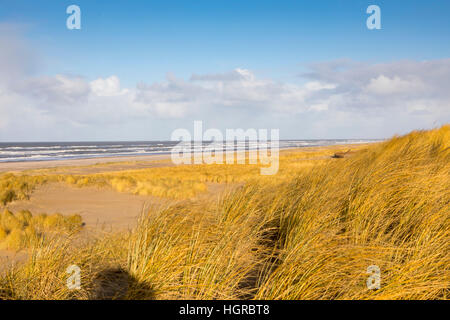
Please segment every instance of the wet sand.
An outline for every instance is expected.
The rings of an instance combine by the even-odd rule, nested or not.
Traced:
[[[26,170],[43,169],[65,167],[92,166],[99,164],[105,164],[121,162],[128,162],[149,161],[156,162],[162,160],[170,160],[170,154],[163,154],[159,155],[133,156],[93,158],[81,159],[59,160],[38,161],[18,162],[10,162],[0,163],[0,172],[18,172]]]

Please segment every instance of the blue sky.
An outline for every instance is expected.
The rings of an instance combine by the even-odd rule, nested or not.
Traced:
[[[92,78],[109,75],[112,69],[126,84],[131,85],[138,81],[155,81],[165,76],[166,72],[173,72],[185,77],[195,72],[203,73],[227,71],[241,65],[261,73],[281,77],[292,77],[291,69],[302,67],[305,63],[340,58],[374,61],[381,61],[401,59],[430,59],[450,57],[450,20],[448,16],[450,5],[448,1],[318,1],[233,1],[227,0],[185,1],[30,1],[16,0],[12,1],[1,1],[0,20],[24,24],[26,28],[26,35],[33,43],[33,47],[44,53],[47,59],[46,72],[55,73],[59,72],[78,73]],[[375,2],[382,10],[382,30],[372,32],[366,28],[366,8]],[[71,4],[79,5],[82,12],[82,31],[69,30],[64,26],[67,16],[65,9]]]
[[[27,1],[20,0],[9,1],[0,0],[0,25],[14,26],[15,36],[32,54],[34,72],[22,76],[29,78],[64,76],[69,77],[80,77],[87,82],[114,76],[120,81],[120,87],[135,90],[140,83],[151,90],[137,97],[146,97],[148,122],[156,125],[150,134],[145,129],[145,125],[134,125],[132,117],[123,124],[123,130],[136,130],[123,137],[129,139],[167,138],[173,126],[188,126],[192,119],[202,117],[219,127],[248,124],[255,126],[285,126],[286,130],[281,136],[287,138],[333,138],[336,131],[319,129],[329,124],[330,119],[321,123],[322,116],[311,111],[292,112],[284,118],[280,112],[268,111],[271,101],[265,101],[264,112],[256,116],[253,108],[238,110],[249,98],[243,97],[222,123],[215,120],[222,109],[202,110],[197,114],[183,111],[163,113],[164,104],[154,107],[155,87],[164,86],[164,94],[178,82],[165,79],[175,77],[189,87],[182,93],[184,100],[175,109],[181,106],[187,100],[199,100],[207,106],[212,100],[202,101],[190,84],[193,75],[225,75],[238,69],[250,71],[253,78],[284,84],[284,92],[292,86],[301,86],[312,80],[303,74],[311,72],[311,64],[326,64],[332,61],[352,61],[351,70],[366,68],[371,70],[372,77],[360,82],[368,85],[372,79],[383,81],[382,75],[404,88],[404,81],[423,77],[427,74],[412,74],[408,70],[427,70],[422,66],[400,68],[403,73],[386,75],[402,61],[413,61],[418,64],[431,61],[446,61],[450,56],[450,2],[442,0],[430,1],[255,1],[212,0],[204,1]],[[435,124],[437,119],[448,121],[446,110],[442,107],[436,107],[433,115],[422,122],[416,117],[409,122],[385,125],[381,119],[372,129],[351,128],[349,114],[338,128],[344,137],[381,137]],[[116,139],[121,137],[115,133],[122,125],[115,123],[103,123],[103,131],[89,119],[83,118],[72,124],[85,128],[86,135],[74,135],[75,129],[64,132],[65,125],[59,129],[57,139]],[[66,26],[66,7],[72,4],[79,5],[82,15],[82,30],[68,30]],[[10,131],[15,121],[10,113],[9,127],[0,124],[0,140],[29,139],[33,136],[26,130]],[[366,9],[371,3],[381,7],[381,30],[368,30],[366,26]],[[57,113],[48,101],[34,107],[37,114]],[[44,128],[31,124],[42,139],[52,138]],[[355,121],[370,120],[370,115],[361,115],[350,108],[346,113],[355,112]],[[298,128],[296,117],[308,124],[313,120],[315,127]],[[330,91],[322,74],[313,80],[322,82],[321,90]],[[341,81],[333,89],[349,86]],[[320,101],[310,102],[321,104],[327,97],[321,96]],[[58,119],[50,120],[59,128]],[[179,87],[172,94],[181,95]],[[425,98],[417,97],[417,101],[425,102]],[[248,102],[259,104],[259,99]],[[57,103],[67,103],[67,98]],[[436,71],[443,68],[435,65]],[[363,63],[363,67],[354,64]],[[253,116],[249,122],[247,116]]]

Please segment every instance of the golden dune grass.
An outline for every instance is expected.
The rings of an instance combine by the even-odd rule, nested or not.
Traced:
[[[450,125],[438,129],[415,132],[367,147],[348,158],[311,160],[309,165],[300,165],[299,154],[289,154],[292,165],[283,165],[279,176],[272,180],[245,173],[255,168],[214,168],[206,166],[183,168],[157,168],[165,173],[174,172],[188,181],[203,182],[220,173],[219,181],[225,181],[223,170],[237,173],[235,181],[243,181],[242,186],[218,199],[181,201],[167,207],[153,208],[142,216],[136,229],[128,234],[113,234],[74,248],[68,239],[36,246],[28,263],[12,269],[0,278],[0,296],[9,299],[59,299],[80,298],[165,299],[236,299],[243,298],[266,299],[448,299],[450,284]],[[74,263],[82,269],[82,289],[70,292],[65,285],[66,268]],[[113,179],[125,179],[130,175],[131,187],[126,185],[123,191],[129,191],[149,173],[140,171],[102,175],[106,184]],[[381,287],[378,291],[366,288],[367,267],[376,264],[381,269]],[[165,174],[151,172],[152,177]]]
[[[45,214],[41,214],[33,216],[30,211],[24,210],[20,211],[15,214],[8,210],[4,210],[0,215],[0,249],[17,250],[34,246],[44,241],[48,233],[72,233],[80,230],[82,226],[81,217],[78,215],[64,216],[58,213],[49,215]]]
[[[280,170],[275,176],[260,176],[260,170],[261,164],[253,165],[222,164],[208,165],[189,165],[158,167],[91,174],[70,174],[54,173],[55,169],[48,169],[28,170],[20,174],[7,173],[0,176],[0,204],[4,205],[15,200],[21,200],[28,199],[36,186],[53,182],[63,182],[75,187],[84,187],[88,186],[109,187],[117,191],[147,196],[152,196],[179,200],[191,198],[207,191],[207,183],[235,183],[250,182],[254,180],[263,180],[267,183],[278,183],[285,180],[304,168],[317,165],[335,153],[348,150],[348,146],[337,146],[315,149],[307,148],[301,152],[289,151],[283,152],[280,156]],[[107,163],[89,166],[102,168],[112,165]],[[351,150],[363,149],[365,145],[354,145]]]

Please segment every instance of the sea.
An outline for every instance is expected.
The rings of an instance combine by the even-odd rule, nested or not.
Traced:
[[[119,142],[31,142],[9,143],[0,143],[0,162],[16,162],[78,159],[126,156],[136,156],[166,154],[170,154],[173,147],[180,143],[176,141],[135,141]],[[279,140],[279,149],[308,147],[337,145],[344,144],[354,144],[376,142],[380,140],[348,139],[327,139],[323,140]],[[240,150],[238,151],[258,149],[265,146],[270,148],[267,142],[247,141],[237,141],[233,144],[221,143],[215,147],[221,147],[225,151]],[[189,148],[195,153],[201,150],[195,147],[193,143]],[[203,147],[212,143],[204,142]]]

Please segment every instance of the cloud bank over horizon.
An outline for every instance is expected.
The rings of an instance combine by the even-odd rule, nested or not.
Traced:
[[[300,74],[292,81],[281,81],[259,76],[253,71],[241,66],[224,73],[201,74],[193,72],[190,78],[184,79],[169,72],[164,80],[150,83],[140,82],[134,87],[123,87],[119,76],[112,69],[110,75],[89,79],[79,75],[61,74],[48,75],[42,72],[38,55],[33,52],[18,32],[3,26],[0,30],[0,135],[0,141],[73,140],[168,140],[172,131],[179,127],[191,128],[193,119],[202,120],[210,127],[225,128],[280,128],[281,138],[382,138],[416,129],[429,128],[450,122],[450,59],[440,59],[425,61],[404,60],[381,63],[369,63],[345,59],[315,63],[307,66],[308,71]]]

